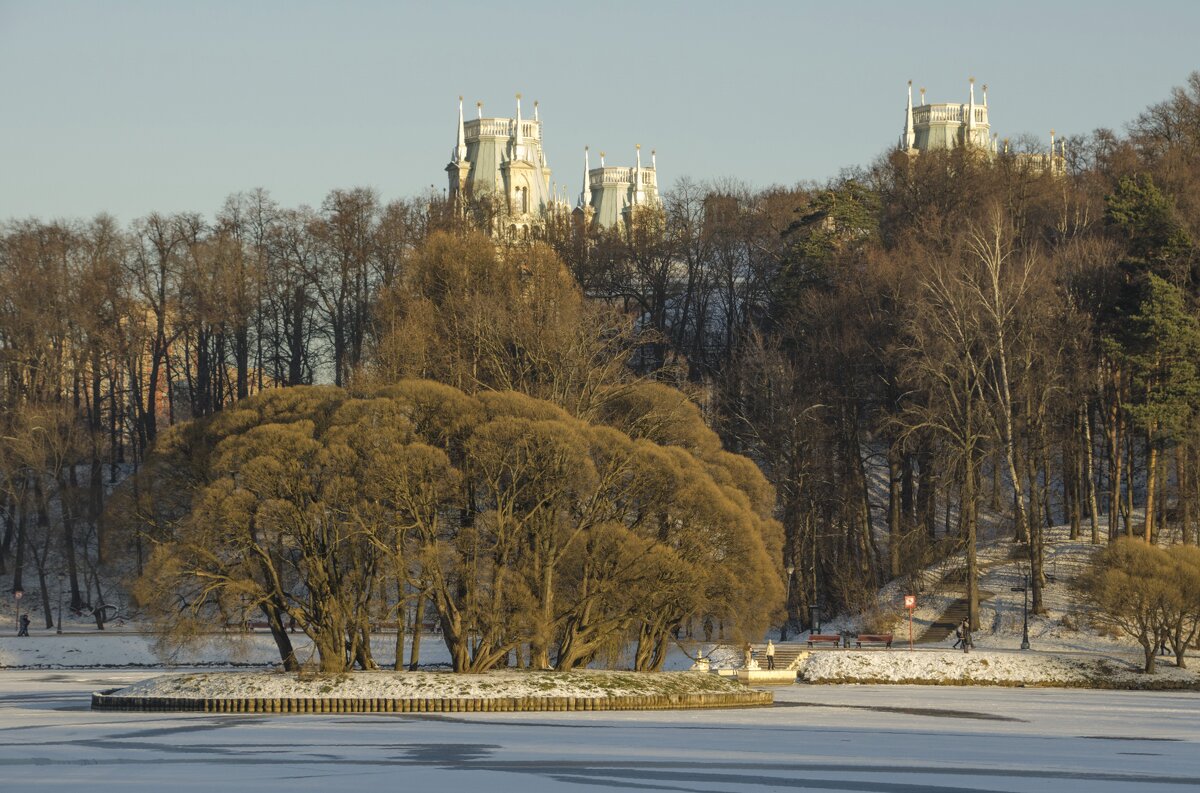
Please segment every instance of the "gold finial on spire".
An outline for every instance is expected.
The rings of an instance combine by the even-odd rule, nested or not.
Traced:
[[[975,79],[972,75],[970,78],[969,76],[969,83],[973,85],[975,83]]]
[[[520,100],[522,98],[522,94],[517,92],[515,96],[517,100]]]
[[[911,88],[912,84],[913,86],[913,82],[911,79],[907,81],[907,85]]]
[[[985,93],[988,89],[988,85],[987,84],[984,84],[983,83],[982,88]]]
[[[638,144],[635,144],[635,148],[639,150],[641,149],[640,143],[636,143]]]

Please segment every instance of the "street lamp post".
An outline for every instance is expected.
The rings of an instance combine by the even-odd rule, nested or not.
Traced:
[[[18,633],[20,632],[20,601],[24,594],[23,590],[18,588],[13,590],[14,604],[14,611],[15,623]]]
[[[793,577],[795,570],[795,565],[790,565],[786,568],[787,580],[787,587],[785,601],[785,619],[780,632],[780,642],[786,641],[791,621],[791,613],[790,609],[791,603],[791,593]]]
[[[1023,586],[1019,587],[1010,587],[1011,591],[1019,591],[1023,593],[1023,636],[1020,649],[1025,650],[1030,649],[1029,635],[1028,630],[1028,598],[1029,580],[1027,575],[1023,580]]]
[[[810,632],[815,634],[820,632],[818,621],[819,615],[819,607],[817,604],[818,593],[817,570],[817,534],[816,527],[813,527],[812,534],[812,568],[811,572],[812,582],[812,598],[809,605],[810,617]]]
[[[62,611],[63,593],[65,577],[64,573],[60,572],[58,575],[58,603],[57,626],[56,634],[63,634],[62,623]]]

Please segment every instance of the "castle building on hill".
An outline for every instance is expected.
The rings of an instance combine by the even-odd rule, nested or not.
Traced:
[[[976,104],[974,78],[970,78],[968,103],[926,103],[924,87],[920,89],[920,105],[913,106],[912,81],[908,81],[908,94],[904,128],[898,143],[898,149],[911,155],[932,151],[962,148],[980,152],[989,157],[1003,156],[1010,157],[1020,166],[1038,172],[1047,172],[1057,175],[1065,173],[1065,141],[1057,141],[1052,129],[1049,153],[1010,153],[1006,139],[1002,148],[998,137],[991,132],[986,85],[982,86],[982,102]]]
[[[550,169],[542,146],[542,126],[536,101],[533,119],[522,118],[521,95],[516,94],[516,118],[484,117],[481,102],[477,104],[477,119],[464,120],[462,101],[460,96],[457,140],[446,169],[449,180],[449,200],[464,208],[468,203],[487,204],[491,212],[491,231],[517,238],[526,237],[543,223],[547,214],[558,209],[566,210],[568,205],[553,194]]]
[[[483,117],[482,104],[477,102],[477,119],[465,120],[460,95],[457,141],[447,166],[449,200],[464,213],[468,207],[484,208],[489,232],[512,239],[528,238],[542,228],[551,214],[571,212],[565,191],[559,196],[560,185],[553,183],[543,146],[542,126],[536,101],[532,119],[522,118],[520,93],[516,95],[516,118]],[[585,146],[583,185],[574,214],[590,227],[611,228],[623,220],[628,222],[637,207],[660,206],[654,151],[648,168],[643,166],[639,144],[634,167],[606,166],[604,152],[600,153],[600,168],[589,168],[588,151]]]
[[[987,85],[983,86],[983,102],[977,105],[975,101],[974,78],[970,78],[970,100],[965,104],[951,103],[925,104],[925,88],[920,89],[921,104],[914,108],[912,98],[912,80],[908,84],[908,101],[904,131],[900,140],[901,150],[918,152],[959,148],[971,148],[995,154],[997,149],[996,141],[991,137],[987,101]]]
[[[588,146],[584,150],[584,169],[583,184],[576,210],[591,224],[602,229],[612,228],[622,221],[629,222],[638,207],[657,207],[661,205],[658,189],[656,166],[656,152],[651,151],[651,163],[649,167],[642,166],[641,147],[639,143],[636,147],[636,164],[632,167],[606,165],[604,152],[600,152],[600,168],[590,169]]]

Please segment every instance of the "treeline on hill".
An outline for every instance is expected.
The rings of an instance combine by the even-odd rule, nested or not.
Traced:
[[[1106,130],[1069,140],[1065,174],[1032,171],[1015,158],[986,159],[966,151],[889,156],[823,186],[752,191],[733,184],[678,183],[659,212],[642,212],[629,226],[598,234],[561,217],[548,225],[543,243],[500,250],[469,231],[465,222],[436,198],[382,204],[370,190],[333,191],[319,209],[278,207],[264,191],[234,195],[211,221],[195,214],[151,215],[123,228],[104,216],[88,222],[12,221],[0,237],[1,478],[4,484],[0,564],[17,586],[33,575],[49,625],[52,578],[62,571],[73,609],[110,598],[117,573],[140,572],[168,529],[143,502],[155,488],[142,476],[110,495],[112,484],[143,464],[161,432],[190,418],[216,417],[247,396],[292,386],[331,382],[358,400],[405,377],[439,380],[478,401],[486,391],[516,391],[551,403],[587,426],[604,425],[605,397],[649,378],[687,391],[728,450],[752,458],[773,487],[784,539],[777,559],[790,625],[807,625],[810,609],[868,611],[882,582],[915,574],[931,561],[965,551],[975,616],[974,547],[981,511],[1003,515],[1032,567],[1034,609],[1041,609],[1042,528],[1062,521],[1097,543],[1122,535],[1195,544],[1200,456],[1197,236],[1200,232],[1200,72],[1117,134]],[[572,295],[561,261],[592,302],[524,302],[527,280]],[[512,280],[482,290],[470,286],[487,250],[511,266]],[[456,278],[432,277],[434,261],[457,263]],[[128,498],[138,509],[103,510],[108,498]],[[875,497],[874,472],[885,472],[883,499]]]

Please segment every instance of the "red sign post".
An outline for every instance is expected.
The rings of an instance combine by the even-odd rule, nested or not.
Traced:
[[[916,599],[915,595],[905,595],[904,602],[904,607],[908,610],[909,622],[909,647],[910,651],[914,649],[913,644],[913,627],[912,625],[913,613],[916,607]]]

